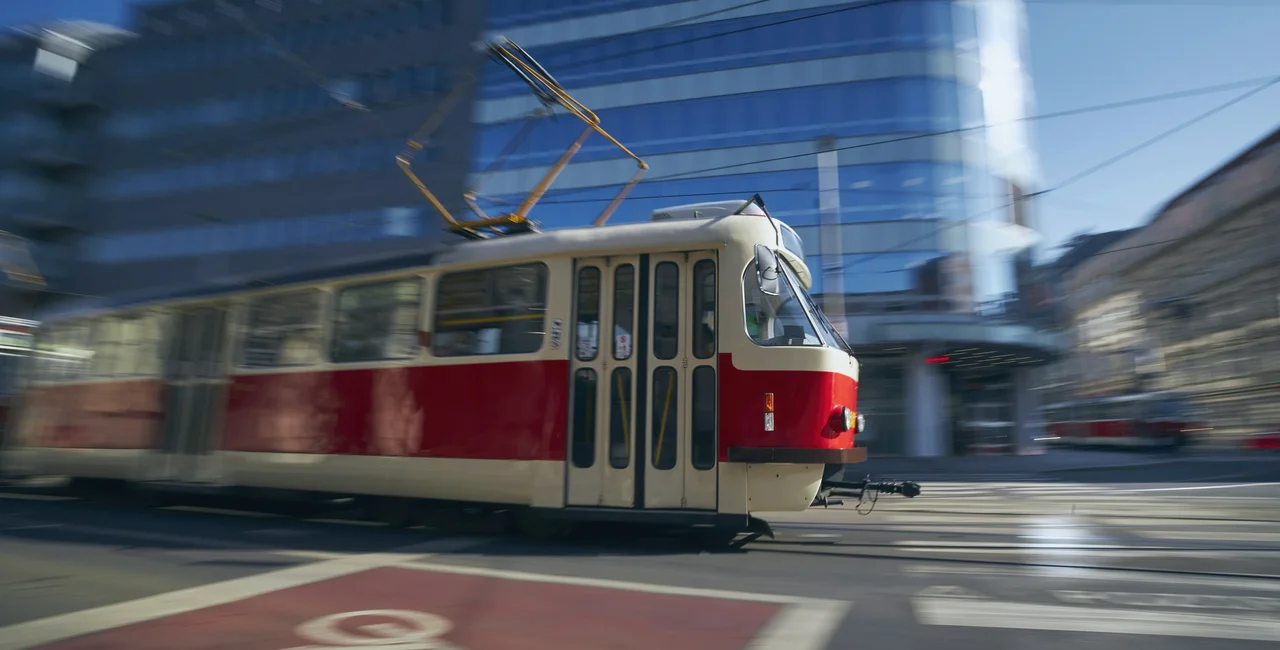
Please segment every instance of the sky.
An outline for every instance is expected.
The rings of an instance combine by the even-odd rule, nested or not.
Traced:
[[[1260,77],[1280,76],[1280,0],[1027,0],[1031,72],[1035,102],[1031,114],[1043,114]],[[1089,177],[1036,199],[1032,207],[1037,227],[1049,248],[1080,232],[1097,232],[1140,225],[1163,203],[1280,125],[1280,84],[1229,109]],[[1049,120],[1033,120],[1031,132],[1043,173],[1043,189],[1053,189],[1056,184],[1232,98],[1239,90]],[[127,0],[0,0],[0,24],[17,24],[59,18],[89,19],[121,25],[128,23]]]

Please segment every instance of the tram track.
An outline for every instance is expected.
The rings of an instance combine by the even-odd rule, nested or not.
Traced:
[[[915,563],[925,562],[949,565],[979,567],[1000,567],[1017,569],[1050,571],[1055,570],[1082,570],[1112,572],[1117,574],[1158,575],[1186,576],[1190,578],[1222,578],[1280,582],[1280,574],[1224,571],[1213,571],[1081,563],[1070,563],[999,559],[991,557],[976,558],[941,555],[863,552],[840,549],[834,552],[812,548],[795,549],[786,547],[795,545],[768,541],[757,541],[745,546],[743,550],[750,552],[805,555],[866,560],[908,561]]]

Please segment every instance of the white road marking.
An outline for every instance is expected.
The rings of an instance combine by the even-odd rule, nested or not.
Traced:
[[[1222,489],[1253,487],[1280,486],[1280,482],[1264,482],[1262,483],[1252,483],[1213,485],[1187,486],[1156,488],[1124,489],[1111,491],[1115,492],[1151,492],[1184,491]]]
[[[1180,609],[1204,609],[1275,612],[1280,612],[1280,598],[1269,597],[1208,594],[1117,592],[1103,591],[1097,592],[1074,590],[1050,590],[1051,594],[1061,602],[1082,605],[1108,605],[1130,607],[1154,607]]]
[[[321,551],[317,551],[301,549],[279,549],[270,551],[272,554],[316,560],[330,560],[347,557],[354,554],[348,553]]]
[[[917,620],[925,625],[1145,635],[1264,641],[1280,641],[1280,620],[1221,615],[1197,614],[1184,611],[1170,612],[1032,604],[963,598],[913,598],[913,606]]]
[[[825,648],[852,605],[852,601],[840,601],[714,589],[686,587],[622,581],[607,579],[530,573],[469,566],[408,561],[394,565],[400,568],[502,579],[631,591],[646,593],[756,602],[776,603],[784,606],[746,647],[755,650],[821,650]]]
[[[450,538],[422,543],[388,552],[354,555],[142,598],[137,600],[40,619],[0,628],[0,650],[21,650],[66,639],[237,601],[267,593],[422,558],[441,552],[457,551],[484,543],[483,539],[465,538]]]
[[[1192,585],[1219,588],[1259,591],[1280,591],[1280,575],[1252,577],[1227,577],[1156,573],[1140,571],[1082,568],[1048,567],[1016,567],[920,564],[907,566],[902,569],[908,574],[931,575],[958,575],[992,577],[1009,577],[1042,580],[1123,582],[1131,583]]]
[[[1151,527],[1171,528],[1176,527],[1203,527],[1234,526],[1247,527],[1268,526],[1272,527],[1280,526],[1280,521],[1244,521],[1228,519],[1198,519],[1190,517],[1182,518],[1115,517],[1101,517],[1096,520],[1112,525],[1140,528]]]
[[[825,650],[853,603],[846,601],[813,600],[805,603],[797,603],[788,606],[773,617],[745,647],[749,650]]]
[[[1141,529],[1133,531],[1142,536],[1154,539],[1178,540],[1259,542],[1280,543],[1280,532],[1231,531],[1213,530],[1152,530]]]
[[[810,533],[800,535],[800,537],[805,538],[840,538],[842,535],[834,534],[830,534]]]
[[[894,544],[896,551],[913,553],[948,554],[1026,555],[1033,552],[1043,560],[1059,559],[1069,557],[1081,557],[1113,559],[1119,558],[1190,557],[1205,559],[1275,558],[1280,557],[1280,550],[1244,549],[1235,548],[1209,551],[1197,549],[1157,548],[1135,548],[1127,546],[1102,544],[1092,545],[1015,544],[974,541],[899,541]],[[812,552],[822,552],[817,548]]]

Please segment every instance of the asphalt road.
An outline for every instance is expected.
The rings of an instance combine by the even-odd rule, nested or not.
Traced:
[[[1265,648],[1280,640],[1280,483],[1234,480],[1214,482],[1101,483],[1028,481],[928,483],[917,500],[883,497],[865,517],[850,506],[768,516],[777,535],[734,550],[710,551],[671,537],[622,538],[605,533],[543,544],[506,537],[445,537],[342,520],[306,520],[248,512],[110,507],[32,493],[0,492],[0,650],[24,648],[276,650],[329,647],[467,648],[471,650],[615,648],[813,648],[1125,648]]]

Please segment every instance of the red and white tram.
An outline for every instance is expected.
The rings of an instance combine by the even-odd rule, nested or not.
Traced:
[[[808,268],[783,242],[782,227],[756,203],[736,201],[662,211],[661,222],[565,230],[459,243],[427,258],[382,262],[378,268],[344,269],[320,277],[272,279],[268,288],[245,288],[117,305],[50,318],[40,334],[41,355],[26,392],[21,424],[7,462],[25,473],[169,484],[183,483],[496,504],[550,510],[571,509],[586,518],[626,512],[745,525],[749,513],[807,509],[816,498],[827,466],[862,461],[866,454],[853,443],[863,419],[855,414],[859,364],[806,292]]]
[[[1048,405],[1042,408],[1043,418],[1051,438],[1059,444],[1082,446],[1141,447],[1180,447],[1194,440],[1196,435],[1209,430],[1197,415],[1197,411],[1185,394],[1174,392],[1149,392],[1121,395],[1094,397]]]
[[[428,127],[413,136],[396,162],[462,240],[419,255],[307,276],[259,278],[251,286],[210,288],[63,314],[47,320],[16,438],[0,459],[18,472],[142,484],[356,495],[398,509],[420,503],[480,504],[568,517],[718,525],[731,530],[760,530],[751,513],[797,510],[871,490],[917,495],[916,484],[841,483],[830,479],[846,464],[866,459],[853,440],[864,424],[856,409],[859,363],[807,293],[810,277],[796,233],[770,216],[760,198],[659,209],[649,223],[603,226],[648,166],[600,128],[598,118],[574,99],[519,47],[505,40],[488,46],[489,54],[527,82],[548,111],[559,106],[586,124],[582,134],[514,212],[490,218],[470,190],[462,197],[479,219],[455,219],[410,167]],[[539,233],[526,215],[590,134],[598,132],[639,164],[637,173],[590,227]]]

